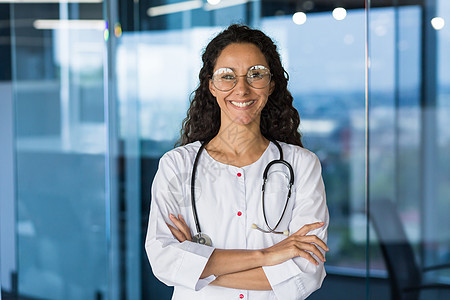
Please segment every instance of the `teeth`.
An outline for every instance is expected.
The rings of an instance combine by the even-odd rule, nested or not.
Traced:
[[[240,102],[230,101],[233,105],[237,106],[243,108],[241,107],[246,107],[254,103],[254,100],[246,102]]]

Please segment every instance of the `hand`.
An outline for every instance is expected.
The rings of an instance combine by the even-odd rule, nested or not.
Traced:
[[[329,251],[327,245],[315,235],[306,235],[308,232],[321,227],[325,224],[322,222],[313,223],[305,225],[292,235],[280,242],[268,248],[262,250],[264,257],[264,265],[274,265],[279,264],[291,258],[299,256],[305,258],[317,266],[319,264],[310,253],[314,253],[320,260],[324,262],[325,258],[318,247],[319,247],[325,251]]]
[[[183,242],[187,240],[190,241],[192,240],[191,234],[190,230],[181,214],[178,214],[178,218],[172,214],[170,214],[169,217],[176,227],[172,226],[171,225],[166,223],[173,235],[179,242]]]

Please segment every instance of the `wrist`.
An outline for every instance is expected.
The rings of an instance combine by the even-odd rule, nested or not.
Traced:
[[[254,259],[258,267],[261,267],[266,265],[266,258],[267,256],[265,251],[263,250],[254,250]]]

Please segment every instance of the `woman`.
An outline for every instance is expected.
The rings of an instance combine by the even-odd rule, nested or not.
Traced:
[[[328,218],[320,163],[315,155],[302,147],[298,126],[300,117],[292,104],[293,99],[287,88],[287,79],[276,47],[270,38],[260,31],[239,25],[231,25],[208,44],[202,57],[203,65],[199,75],[200,83],[192,100],[179,142],[182,146],[168,152],[162,157],[152,187],[152,202],[146,244],[146,250],[155,276],[168,285],[175,286],[173,299],[304,299],[321,286],[325,274],[324,267]],[[199,243],[193,242],[193,235],[200,231],[193,216],[195,210],[204,233]],[[276,163],[265,173],[266,165],[281,158],[293,167],[291,172],[287,163]],[[261,187],[263,174],[268,173],[270,178],[263,194]],[[194,210],[191,204],[191,190],[194,190]],[[196,170],[192,181],[193,165],[197,158]],[[292,177],[292,187],[289,193],[287,183]],[[201,244],[211,239],[212,246]]]

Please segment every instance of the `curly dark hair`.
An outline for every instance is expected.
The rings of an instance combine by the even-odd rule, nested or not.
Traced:
[[[181,130],[181,136],[175,145],[184,145],[196,141],[207,141],[216,136],[220,128],[220,109],[215,98],[209,90],[209,81],[213,72],[217,59],[224,48],[233,43],[250,43],[256,45],[264,55],[272,74],[272,79],[275,84],[274,89],[261,113],[260,129],[263,136],[270,140],[276,140],[303,147],[301,140],[301,135],[298,129],[300,122],[299,114],[293,106],[293,98],[287,87],[289,76],[282,66],[280,56],[273,41],[260,30],[252,29],[244,25],[232,24],[209,42],[202,56],[203,66],[200,71],[199,76],[200,85],[193,93],[193,97]]]

